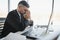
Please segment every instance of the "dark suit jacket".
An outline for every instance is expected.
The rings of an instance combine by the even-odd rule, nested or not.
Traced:
[[[0,38],[2,38],[9,34],[11,32],[23,31],[28,26],[28,21],[26,19],[22,18],[24,20],[20,21],[21,20],[16,10],[13,10],[13,11],[9,12],[4,25],[4,27],[1,35]],[[25,23],[27,23],[25,24]],[[27,24],[27,25],[26,25]],[[32,25],[32,24],[31,24]]]

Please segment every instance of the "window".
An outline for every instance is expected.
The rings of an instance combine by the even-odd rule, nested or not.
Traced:
[[[18,4],[21,0],[10,0],[10,11],[15,10],[16,9]]]
[[[2,17],[6,17],[8,12],[8,1],[6,0],[0,0],[0,19]]]
[[[34,20],[35,24],[43,25],[47,25],[48,23],[51,12],[52,2],[52,0],[29,0],[30,8],[32,19]]]

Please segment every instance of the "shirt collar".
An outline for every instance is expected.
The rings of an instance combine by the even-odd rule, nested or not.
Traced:
[[[19,13],[17,9],[17,11],[18,15],[21,16],[20,11]]]

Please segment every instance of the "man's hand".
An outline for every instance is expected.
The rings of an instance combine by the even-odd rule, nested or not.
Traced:
[[[28,22],[29,26],[33,26],[33,21],[31,19],[30,15],[30,11],[26,11],[25,15],[24,13],[24,17],[27,21],[28,19]]]
[[[30,11],[26,11],[25,15],[24,13],[24,18],[28,20],[29,18],[30,20]]]

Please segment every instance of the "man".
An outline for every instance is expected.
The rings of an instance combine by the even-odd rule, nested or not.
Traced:
[[[32,26],[33,25],[33,21],[31,19],[30,15],[30,11],[28,10],[29,6],[29,4],[25,1],[20,1],[18,4],[18,5],[17,9],[10,12],[9,12],[5,22],[4,27],[2,31],[2,33],[0,37],[1,38],[5,37],[11,32],[15,33],[16,32],[21,31],[21,32],[28,26]]]

